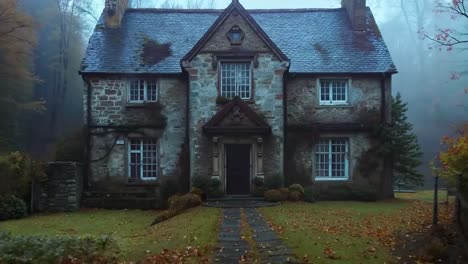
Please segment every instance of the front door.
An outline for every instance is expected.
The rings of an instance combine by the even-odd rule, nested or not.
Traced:
[[[226,191],[227,195],[248,195],[250,192],[250,168],[251,156],[250,158],[251,145],[237,144],[230,145],[225,145],[226,153]]]

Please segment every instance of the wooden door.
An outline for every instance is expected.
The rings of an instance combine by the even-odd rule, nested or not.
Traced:
[[[249,195],[250,191],[250,181],[251,145],[237,144],[230,145],[226,145],[226,178],[227,176],[226,185],[226,195]]]

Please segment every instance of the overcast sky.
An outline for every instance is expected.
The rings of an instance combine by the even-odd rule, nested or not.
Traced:
[[[340,7],[341,0],[240,0],[241,4],[247,9],[264,9],[295,8],[333,8]],[[372,6],[372,0],[368,0],[367,2],[369,6],[371,6],[375,16],[377,23],[383,23],[392,15],[392,11],[388,7],[386,8],[376,6]],[[230,4],[232,0],[215,0],[215,8],[220,9],[226,8]],[[96,7],[98,10],[102,10],[103,6],[102,2],[105,2],[102,0],[96,0]],[[175,0],[183,4],[187,0]],[[164,0],[159,0],[160,3],[164,2]]]

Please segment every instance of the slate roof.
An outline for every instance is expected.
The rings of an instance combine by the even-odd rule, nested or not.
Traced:
[[[397,72],[392,59],[369,8],[367,12],[367,20],[368,30],[364,33],[357,33],[353,31],[345,9],[332,9],[253,10],[247,10],[249,13],[278,47],[291,60],[290,73],[368,73]],[[128,9],[124,17],[120,28],[112,29],[105,27],[103,17],[99,21],[91,38],[81,68],[81,73],[126,73],[130,74],[145,73],[174,74],[183,72],[180,65],[181,60],[196,44],[221,14],[223,10],[188,10],[154,9]],[[163,44],[170,43],[171,55],[154,65],[145,64],[141,59],[141,55],[145,39],[151,39]]]

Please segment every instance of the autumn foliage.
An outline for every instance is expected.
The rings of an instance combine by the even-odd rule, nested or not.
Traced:
[[[459,135],[455,137],[445,137],[442,139],[442,143],[446,148],[446,150],[441,152],[439,156],[441,167],[436,169],[436,173],[452,182],[452,183],[456,183],[458,177],[462,177],[463,181],[468,181],[468,124],[465,124]]]

